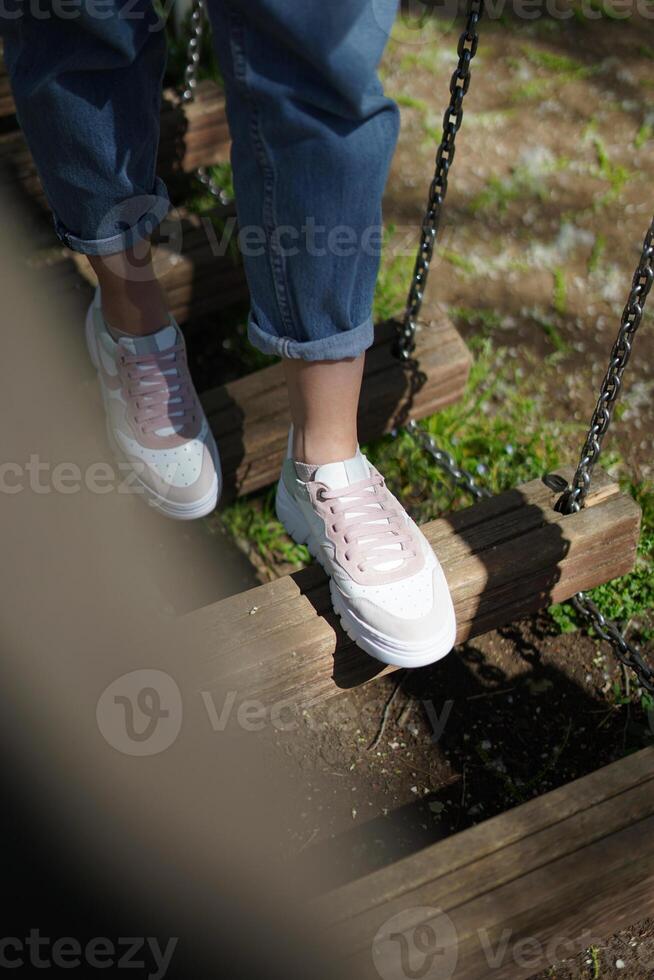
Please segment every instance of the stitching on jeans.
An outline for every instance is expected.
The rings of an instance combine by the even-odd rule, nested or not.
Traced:
[[[283,258],[271,248],[271,239],[277,224],[274,205],[275,173],[262,134],[259,107],[254,96],[247,83],[247,61],[245,51],[245,40],[243,22],[232,6],[227,4],[230,22],[230,44],[232,52],[235,79],[239,84],[251,110],[249,129],[257,161],[262,170],[264,179],[263,212],[262,218],[268,244],[268,254],[279,312],[285,329],[291,333],[295,334],[288,296]]]

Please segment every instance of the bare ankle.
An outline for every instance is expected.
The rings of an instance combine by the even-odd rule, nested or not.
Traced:
[[[294,423],[293,452],[295,460],[317,465],[351,459],[357,452],[357,413],[365,355],[360,356],[339,361],[309,361],[282,359],[287,382],[291,415]]]
[[[165,296],[154,271],[149,248],[141,249],[139,255],[132,250],[108,256],[89,256],[89,261],[97,277],[101,292],[102,308],[105,320],[117,330],[136,335],[146,335],[156,331],[169,322],[169,313]]]
[[[293,426],[293,458],[297,461],[317,465],[350,459],[356,454],[358,446],[356,427],[344,427],[339,432],[319,426],[308,426]]]

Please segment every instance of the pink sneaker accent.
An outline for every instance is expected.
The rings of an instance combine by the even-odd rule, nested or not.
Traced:
[[[276,493],[276,514],[295,541],[306,545],[328,574],[332,603],[346,632],[363,650],[384,663],[407,667],[428,665],[448,654],[455,642],[456,628],[454,609],[444,573],[428,541],[388,489],[378,472],[359,451],[353,459],[312,467],[286,459]]]
[[[117,343],[107,330],[101,313],[99,291],[87,313],[86,335],[90,356],[97,370],[106,415],[108,440],[117,458],[128,463],[134,471],[136,483],[150,504],[165,515],[179,519],[191,519],[206,515],[216,507],[221,487],[220,463],[217,448],[189,374],[183,337],[174,321],[154,334],[143,338],[121,337]]]
[[[161,332],[174,342],[169,347],[164,345],[163,350],[129,353],[129,341],[120,340],[119,345],[118,361],[124,397],[130,409],[134,421],[144,435],[154,434],[160,437],[176,434],[186,439],[194,438],[199,432],[202,411],[189,374],[184,343],[179,340],[179,332],[172,326]]]
[[[364,585],[379,585],[400,580],[420,570],[425,563],[420,544],[412,527],[407,521],[405,512],[386,487],[383,477],[371,466],[367,476],[340,489],[333,489],[328,482],[327,466],[318,468],[313,478],[306,486],[316,512],[324,521],[325,535],[334,545],[336,559],[354,581]]]

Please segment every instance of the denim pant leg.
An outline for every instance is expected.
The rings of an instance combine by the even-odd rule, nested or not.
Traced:
[[[398,132],[398,108],[385,96],[376,71],[396,14],[396,0],[208,0],[215,42],[226,84],[229,120],[233,138],[232,158],[242,247],[252,300],[248,337],[263,352],[313,361],[358,356],[373,340],[371,309],[379,261],[381,231],[381,200]]]
[[[62,4],[40,0],[37,17],[29,4],[17,4],[21,16],[8,15],[6,5],[0,17],[0,34],[5,38],[5,57],[13,88],[18,117],[34,159],[62,242],[77,251],[97,256],[122,251],[149,235],[170,209],[166,187],[156,176],[161,87],[166,57],[165,35],[149,0],[101,0],[81,0],[71,16],[70,3],[62,14]]]

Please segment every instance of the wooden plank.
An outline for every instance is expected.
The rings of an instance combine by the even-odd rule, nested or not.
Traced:
[[[181,175],[190,173],[199,166],[206,166],[228,161],[230,156],[231,142],[223,91],[213,82],[206,79],[198,84],[194,102],[185,103],[175,91],[168,89],[163,93],[160,127],[159,172],[162,178],[172,186]]]
[[[13,115],[15,111],[11,86],[7,75],[3,67],[0,71],[0,119]]]
[[[441,313],[427,311],[418,332],[416,355],[420,363],[422,375],[416,387],[411,370],[403,367],[392,354],[394,323],[385,323],[377,328],[376,342],[368,357],[359,421],[360,436],[364,441],[389,431],[408,413],[417,418],[421,418],[458,399],[465,388],[471,361],[470,354],[453,326]],[[290,420],[282,367],[276,364],[254,374],[204,394],[202,400],[211,425],[220,445],[227,496],[247,493],[277,479],[284,456]]]
[[[527,977],[559,957],[564,943],[567,955],[590,944],[589,931],[597,938],[654,911],[654,749],[648,748],[341,888],[317,901],[315,909],[332,945],[342,951],[350,976],[373,976],[371,950],[376,934],[394,916],[402,913],[406,924],[394,927],[400,932],[431,923],[440,930],[441,962],[452,962],[452,980],[474,980],[491,974],[500,978]],[[488,957],[491,950],[500,951],[496,962]]]
[[[422,528],[438,555],[451,588],[457,616],[457,643],[479,634],[629,571],[634,566],[640,523],[640,509],[607,475],[600,472],[582,513],[564,516],[554,510],[556,496],[539,479],[450,516],[429,523]],[[208,684],[228,675],[243,696],[255,696],[268,705],[284,699],[307,705],[331,697],[340,689],[356,686],[387,670],[348,641],[332,615],[325,575],[316,567],[197,611],[191,615],[201,649],[196,655],[206,657]]]
[[[0,38],[0,119],[14,114],[15,110],[10,82],[7,73],[3,57],[3,42]]]

